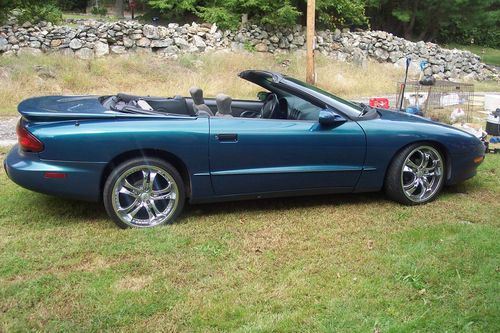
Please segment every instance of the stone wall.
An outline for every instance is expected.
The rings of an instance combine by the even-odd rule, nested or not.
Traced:
[[[26,53],[59,52],[85,59],[115,54],[119,55],[131,52],[141,52],[154,53],[160,56],[175,58],[178,54],[207,52],[220,49],[241,50],[276,53],[293,51],[305,48],[305,31],[301,26],[273,31],[255,26],[249,26],[235,32],[219,30],[216,25],[194,23],[180,26],[174,23],[163,26],[144,25],[134,21],[123,21],[111,23],[92,20],[68,20],[69,26],[56,26],[42,22],[36,25],[28,23],[21,25],[13,23],[0,27],[0,55],[9,55]],[[414,43],[382,31],[369,31],[355,32],[334,30],[317,31],[317,50],[326,56],[343,61],[351,61],[363,67],[368,59],[391,63],[404,68],[405,56],[411,56],[413,69],[417,71],[420,60],[427,60],[430,65],[426,70],[426,74],[433,74],[439,79],[499,79],[496,69],[481,63],[480,57],[467,51],[444,49],[435,44],[422,42]]]

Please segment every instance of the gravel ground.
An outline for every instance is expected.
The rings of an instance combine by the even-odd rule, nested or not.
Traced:
[[[16,125],[18,121],[19,117],[0,117],[0,146],[9,146],[14,144],[17,142],[16,133]]]

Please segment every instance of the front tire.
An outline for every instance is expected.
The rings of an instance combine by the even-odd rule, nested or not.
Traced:
[[[405,148],[394,158],[388,170],[385,181],[385,190],[387,195],[393,200],[406,205],[413,205],[424,204],[433,200],[438,196],[444,184],[445,171],[443,155],[434,147],[428,144],[414,144]]]
[[[107,179],[104,187],[103,196],[104,205],[108,214],[119,227],[124,229],[131,227],[138,228],[155,227],[173,222],[183,209],[185,198],[185,187],[179,172],[170,164],[160,159],[154,158],[136,158],[123,163],[113,170]]]

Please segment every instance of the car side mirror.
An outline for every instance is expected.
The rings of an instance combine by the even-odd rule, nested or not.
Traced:
[[[257,96],[258,100],[263,101],[265,101],[270,93],[265,91],[261,91],[257,93]]]
[[[334,126],[339,125],[347,121],[347,119],[331,110],[327,109],[323,110],[321,110],[319,114],[319,123],[324,126]]]

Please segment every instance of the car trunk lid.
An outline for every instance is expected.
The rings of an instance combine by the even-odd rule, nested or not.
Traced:
[[[21,102],[18,107],[19,113],[26,119],[34,121],[50,121],[59,120],[82,119],[94,118],[115,117],[117,112],[106,110],[100,102],[98,96],[45,96],[43,97],[36,97],[27,99]]]

